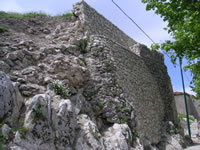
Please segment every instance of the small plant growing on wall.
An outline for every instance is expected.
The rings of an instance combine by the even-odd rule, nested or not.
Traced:
[[[104,60],[104,63],[103,61],[106,71],[108,71],[108,72],[113,70],[113,65],[111,61],[109,60]]]
[[[5,146],[5,139],[1,131],[0,132],[0,150],[3,150]]]
[[[28,129],[24,127],[23,127],[19,129],[18,130],[20,134],[20,136],[22,139],[26,139],[26,134],[28,133]]]
[[[90,132],[97,141],[101,140],[99,138],[99,137],[96,132],[95,133],[91,127],[89,130]]]
[[[69,87],[68,86],[64,86],[64,85],[61,81],[57,80],[53,82],[52,85],[53,88],[57,95],[59,95],[63,97],[64,98],[69,97],[71,95],[70,92]]]
[[[34,116],[33,121],[44,120],[45,120],[45,117],[42,112],[41,108],[42,106],[40,101],[38,101],[37,105],[36,103],[36,107],[37,108],[33,109],[34,112]]]
[[[83,54],[88,52],[88,40],[86,39],[83,39],[79,40],[76,44],[76,45],[80,50],[82,54],[83,52]]]

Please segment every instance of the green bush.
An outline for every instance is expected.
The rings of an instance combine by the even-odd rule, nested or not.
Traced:
[[[91,127],[89,130],[90,132],[97,141],[101,140],[99,138],[99,137],[96,132],[93,131]]]
[[[108,72],[113,70],[113,65],[111,61],[109,60],[104,60],[104,63],[103,61],[106,71],[108,71]]]
[[[179,113],[178,116],[178,117],[181,121],[183,118],[187,118],[188,117],[184,114]],[[189,120],[194,121],[195,121],[195,119],[191,117],[189,117]]]
[[[34,113],[34,117],[33,121],[44,120],[46,119],[42,112],[41,108],[42,106],[39,100],[37,104],[36,103],[36,107],[37,108],[33,109]]]
[[[56,93],[57,94],[65,98],[69,96],[70,96],[69,88],[64,86],[61,82],[57,81],[54,81],[52,84],[52,86],[54,89]]]
[[[3,134],[0,132],[0,150],[3,150],[4,149],[5,141]]]
[[[54,132],[56,129],[56,122],[52,121],[50,124],[50,125],[52,128]]]
[[[81,53],[83,53],[83,54],[88,52],[88,40],[84,39],[80,39],[82,40],[79,40],[76,44],[79,49],[80,49]]]
[[[129,128],[125,128],[125,131],[128,132],[129,132]]]
[[[11,129],[8,134],[8,139],[9,141],[13,139],[14,137],[14,131],[16,130],[12,129]]]
[[[0,28],[0,33],[7,32],[8,32],[8,27],[5,25],[1,25]]]
[[[20,136],[22,139],[26,139],[26,134],[28,133],[28,129],[24,127],[23,127],[19,129],[18,130],[20,134]]]

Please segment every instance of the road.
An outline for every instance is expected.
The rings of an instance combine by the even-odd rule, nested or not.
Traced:
[[[200,150],[200,145],[195,145],[197,146],[192,146],[185,149],[183,150]]]

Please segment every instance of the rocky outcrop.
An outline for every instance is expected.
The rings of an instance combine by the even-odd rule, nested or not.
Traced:
[[[14,83],[12,83],[6,74],[2,72],[0,72],[0,111],[0,119],[3,120],[4,118],[8,118],[8,120],[11,124],[15,123],[16,120],[18,120],[20,108],[21,108],[23,101],[23,100],[20,93],[18,89],[18,85]]]
[[[144,46],[136,42],[126,35],[102,16],[84,2],[74,5],[74,15],[72,18],[54,17],[40,17],[19,19],[0,19],[0,24],[4,24],[8,26],[8,32],[4,33],[0,33],[0,70],[4,72],[0,72],[0,112],[2,137],[0,133],[0,145],[15,150],[109,150],[143,150],[159,149],[159,150],[180,148],[181,137],[177,133],[179,126],[176,115],[170,81],[164,64],[162,55],[156,52],[153,52]],[[168,124],[173,124],[173,127],[167,128]]]

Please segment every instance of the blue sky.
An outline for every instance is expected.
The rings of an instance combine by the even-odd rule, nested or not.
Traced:
[[[142,29],[147,32],[156,43],[160,43],[168,39],[171,39],[170,35],[163,29],[166,25],[166,23],[162,21],[162,19],[152,11],[145,11],[145,5],[139,0],[126,0],[126,3],[122,0],[114,0],[121,8],[123,8],[130,17],[133,18],[136,23],[139,24]],[[55,15],[60,14],[71,11],[73,4],[80,0],[0,0],[0,11],[19,12],[41,11],[51,15]],[[152,43],[134,24],[129,21],[112,2],[111,0],[85,0],[85,1],[103,15],[114,24],[135,40],[140,43],[147,45],[149,48]],[[174,68],[174,65],[171,63],[169,58],[165,55],[165,63],[167,66],[169,75],[170,75],[174,91],[182,91],[182,87],[180,71],[179,67]],[[186,89],[187,93],[192,93],[189,87],[189,83],[191,79],[191,76],[189,72],[184,73]]]

